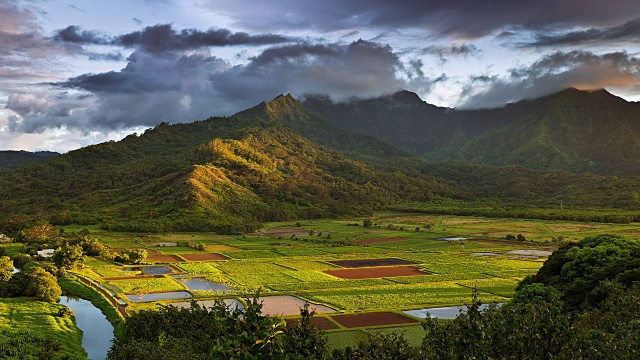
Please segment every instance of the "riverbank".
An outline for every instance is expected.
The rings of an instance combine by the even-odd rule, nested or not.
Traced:
[[[89,301],[105,315],[107,319],[114,327],[114,333],[117,338],[122,333],[123,319],[126,315],[126,311],[117,308],[118,305],[110,300],[108,296],[84,281],[80,278],[72,275],[59,279],[58,282],[63,290],[67,294],[79,297]]]
[[[75,324],[73,318],[69,316],[59,316],[57,312],[65,306],[43,302],[27,297],[20,297],[16,298],[0,298],[0,359],[53,358],[86,359],[87,355],[81,344],[83,333]]]

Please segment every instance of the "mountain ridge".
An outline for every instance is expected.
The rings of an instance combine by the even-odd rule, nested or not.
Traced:
[[[562,170],[574,172],[591,172],[616,175],[640,175],[640,165],[636,160],[640,154],[640,142],[636,140],[640,135],[640,105],[628,102],[604,90],[586,91],[567,89],[541,98],[521,101],[492,109],[464,110],[441,108],[418,101],[406,91],[375,99],[363,100],[340,104],[330,103],[327,98],[308,97],[304,104],[309,110],[324,117],[334,125],[354,131],[368,134],[400,147],[411,153],[436,161],[458,160],[502,166],[519,165],[534,169]],[[414,98],[409,102],[402,100],[407,98]]]

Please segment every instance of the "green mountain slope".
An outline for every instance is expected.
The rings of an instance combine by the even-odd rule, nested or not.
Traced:
[[[364,135],[346,133],[332,126],[322,119],[307,113],[297,101],[289,96],[280,96],[272,102],[262,104],[229,118],[214,118],[189,124],[170,125],[163,123],[139,136],[132,135],[119,142],[109,142],[80,149],[52,159],[0,172],[0,216],[22,213],[34,214],[56,222],[101,223],[113,229],[139,231],[178,230],[209,230],[227,232],[244,231],[256,228],[261,221],[332,216],[359,215],[403,199],[429,201],[435,198],[449,198],[458,196],[459,190],[447,183],[425,176],[415,176],[414,172],[360,162],[328,147],[315,144],[295,131],[310,132],[309,136],[344,150],[355,149],[350,140],[367,145],[362,156],[400,156],[403,152]]]
[[[603,90],[589,92],[570,89],[537,100],[523,101],[497,109],[477,110],[453,110],[434,107],[405,92],[382,98],[344,104],[335,104],[319,98],[311,98],[305,102],[305,106],[324,117],[334,125],[369,134],[432,160],[459,160],[504,166],[519,165],[534,169],[556,169],[577,172],[592,172],[604,174],[640,175],[640,111],[640,105],[627,102]]]
[[[6,168],[8,167],[17,166],[31,162],[38,161],[50,158],[61,154],[54,152],[45,151],[39,152],[17,151],[0,151],[0,169]]]

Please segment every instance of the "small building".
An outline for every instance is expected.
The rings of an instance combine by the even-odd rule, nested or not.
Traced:
[[[44,258],[48,258],[53,257],[55,250],[53,249],[42,249],[44,250],[37,251],[37,255]]]
[[[11,238],[10,238],[4,234],[0,234],[0,243],[4,243],[11,242]]]

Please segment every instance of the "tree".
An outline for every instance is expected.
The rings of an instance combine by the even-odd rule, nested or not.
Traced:
[[[53,256],[53,260],[56,266],[69,270],[73,269],[84,262],[84,259],[82,247],[79,245],[72,245],[68,242],[64,242],[60,247],[56,249]]]
[[[59,286],[55,277],[39,267],[35,267],[25,271],[26,283],[23,293],[25,295],[35,297],[42,301],[53,303],[57,303],[60,299],[62,292],[60,286]]]
[[[139,264],[145,260],[147,256],[147,251],[143,249],[125,249],[120,254],[115,257],[115,261],[117,261],[126,264]]]
[[[183,309],[172,306],[166,306],[156,310],[143,310],[133,313],[124,324],[122,336],[116,338],[108,354],[109,360],[152,358],[195,360],[207,359],[323,359],[326,352],[325,341],[320,331],[311,325],[310,317],[314,314],[308,311],[308,306],[301,310],[302,320],[295,326],[290,328],[282,318],[265,316],[261,312],[262,305],[256,297],[247,300],[246,310],[228,307],[219,299],[209,308],[201,307],[194,301],[189,309]]]
[[[368,228],[372,227],[372,221],[369,219],[367,219],[363,221],[363,226]]]
[[[518,234],[516,238],[518,240],[516,241],[522,242],[526,241],[526,239],[522,234]]]
[[[20,241],[28,243],[46,243],[54,239],[57,234],[54,228],[51,224],[45,222],[41,222],[31,227],[21,231]]]
[[[531,281],[554,287],[560,291],[565,301],[573,307],[584,306],[598,306],[607,297],[607,293],[598,288],[603,281],[617,281],[628,287],[632,286],[640,273],[640,241],[616,235],[596,235],[598,236],[587,237],[578,243],[566,243],[553,253]]]
[[[14,269],[13,262],[10,258],[6,256],[2,256],[1,258],[0,256],[0,282],[8,282],[12,275]]]
[[[21,269],[25,266],[24,265],[32,261],[32,257],[28,254],[18,253],[19,254],[14,254],[12,257],[14,267]]]

